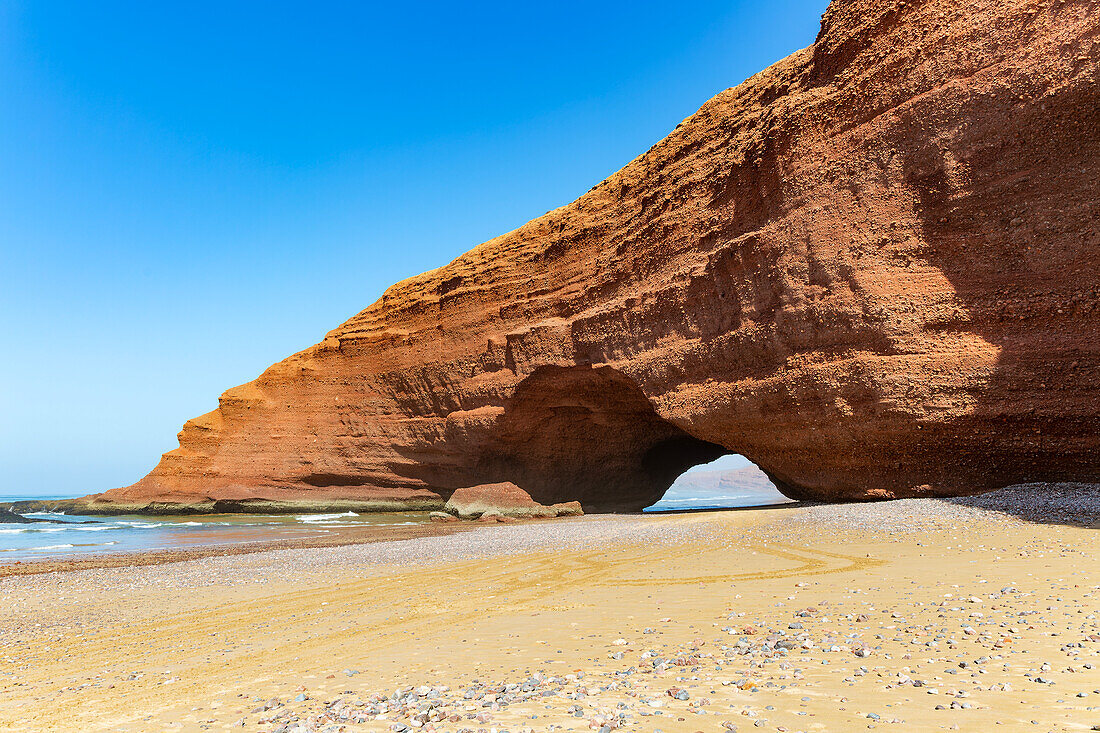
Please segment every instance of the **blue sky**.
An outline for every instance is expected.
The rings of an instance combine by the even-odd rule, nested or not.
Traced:
[[[81,494],[131,483],[150,470],[186,419],[214,408],[222,390],[254,378],[269,364],[320,339],[325,332],[371,303],[390,283],[444,263],[473,246],[571,200],[651,146],[710,97],[814,40],[824,1],[658,3],[654,2],[454,3],[65,2],[6,0],[0,4],[0,364],[0,494]]]

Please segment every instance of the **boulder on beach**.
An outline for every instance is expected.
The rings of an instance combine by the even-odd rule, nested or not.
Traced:
[[[563,516],[575,516],[583,514],[580,503],[575,501],[555,504],[549,506],[538,503],[522,488],[511,482],[501,482],[461,488],[455,491],[445,505],[445,511],[465,519],[476,519],[486,515],[493,517],[534,518],[549,518]]]

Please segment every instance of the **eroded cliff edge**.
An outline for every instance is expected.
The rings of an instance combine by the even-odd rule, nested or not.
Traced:
[[[1020,0],[835,0],[825,14],[817,42],[709,101],[658,144],[576,201],[478,247],[446,266],[398,284],[315,346],[272,366],[253,382],[225,392],[216,410],[185,423],[178,447],[137,484],[86,498],[98,510],[216,505],[222,509],[309,504],[366,508],[433,507],[457,487],[512,480],[543,504],[579,500],[589,509],[637,509],[657,499],[683,469],[732,450],[754,459],[790,496],[830,500],[974,492],[1025,481],[1100,480],[1100,3]]]

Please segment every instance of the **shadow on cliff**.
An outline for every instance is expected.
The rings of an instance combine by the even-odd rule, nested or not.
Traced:
[[[857,437],[837,442],[830,455],[801,458],[800,475],[828,470],[833,486],[852,476],[852,491],[836,491],[826,499],[861,495],[869,499],[975,493],[1031,481],[1100,480],[1100,164],[1100,112],[1095,81],[1070,84],[1051,96],[1024,102],[1016,85],[960,97],[949,128],[934,128],[918,108],[897,115],[892,127],[869,148],[889,148],[903,174],[889,194],[911,203],[913,232],[872,216],[866,224],[878,236],[841,245],[881,258],[887,285],[901,289],[915,287],[905,257],[937,267],[952,289],[956,308],[923,321],[930,367],[897,377],[927,382],[941,378],[947,387],[932,389],[927,401],[887,415],[892,393],[866,394],[867,418],[844,417],[843,426]],[[519,384],[484,444],[446,476],[437,469],[403,465],[401,475],[447,490],[478,482],[513,481],[542,503],[576,499],[589,511],[638,511],[659,499],[683,470],[739,449],[739,435],[710,432],[708,441],[692,435],[659,416],[637,383],[612,367],[583,365],[538,367]],[[759,228],[779,215],[785,194],[778,159],[787,154],[764,143],[759,152],[771,173],[736,173],[720,189],[711,206],[735,209],[728,236]],[[717,339],[738,327],[741,315],[728,301],[695,302],[702,340]],[[784,463],[763,455],[773,484],[791,498],[825,497],[820,486],[801,487],[776,475]],[[997,351],[993,363],[950,342],[958,334],[973,334]],[[881,335],[871,351],[887,358],[907,354],[902,332],[897,344]],[[872,344],[873,329],[859,330],[854,324],[839,346]],[[753,300],[756,317],[774,321],[778,299]],[[879,252],[883,238],[898,249],[898,260]],[[939,408],[940,399],[964,401],[965,408]],[[864,171],[848,160],[853,187]]]
[[[979,490],[1036,481],[1100,480],[1100,226],[1100,108],[1096,80],[1067,85],[1056,94],[1024,102],[1028,89],[968,97],[959,116],[971,122],[952,144],[914,134],[903,163],[929,260],[947,277],[965,311],[960,321],[939,324],[944,331],[971,331],[999,349],[997,361],[970,414],[950,425],[950,444],[973,476],[976,468],[991,480]]]

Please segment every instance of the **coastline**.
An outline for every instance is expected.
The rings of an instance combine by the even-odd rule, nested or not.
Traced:
[[[0,563],[0,579],[8,577],[108,568],[140,567],[185,562],[199,559],[276,551],[349,546],[363,544],[395,542],[426,537],[442,536],[486,527],[475,520],[444,522],[429,522],[415,526],[392,526],[336,529],[331,531],[337,536],[321,536],[219,544],[129,552],[100,552],[75,557],[35,560],[18,560]],[[768,505],[729,508],[705,507],[690,509],[675,508],[629,515],[590,515],[596,517],[653,517],[720,512],[752,511],[801,505],[793,502]],[[530,518],[522,520],[522,526],[548,522],[560,522],[564,518]]]
[[[176,563],[215,557],[221,557],[281,550],[320,548],[397,541],[433,536],[441,536],[475,528],[469,523],[432,523],[414,526],[392,526],[333,530],[334,536],[322,536],[204,545],[188,547],[130,552],[98,553],[66,558],[15,561],[0,563],[0,579],[9,577],[106,568],[140,567]]]
[[[141,515],[146,516],[191,516],[217,514],[294,514],[354,512],[361,513],[375,513],[442,510],[445,502],[442,498],[378,499],[307,499],[293,500],[271,499],[210,500],[199,502],[163,502],[128,503],[95,501],[85,497],[62,499],[27,499],[0,503],[0,511],[7,510],[22,514],[33,512],[56,512],[95,516]]]
[[[1001,509],[933,499],[853,505],[814,505],[698,514],[597,516],[475,528],[451,534],[333,547],[279,549],[150,566],[97,568],[1,579],[0,730],[143,730],[378,731],[545,730],[548,724],[585,731],[605,727],[685,733],[701,730],[847,730],[902,721],[899,730],[979,729],[1085,731],[1100,715],[1100,631],[1096,620],[1100,583],[1100,533],[1076,523],[1018,518],[1006,493]]]

